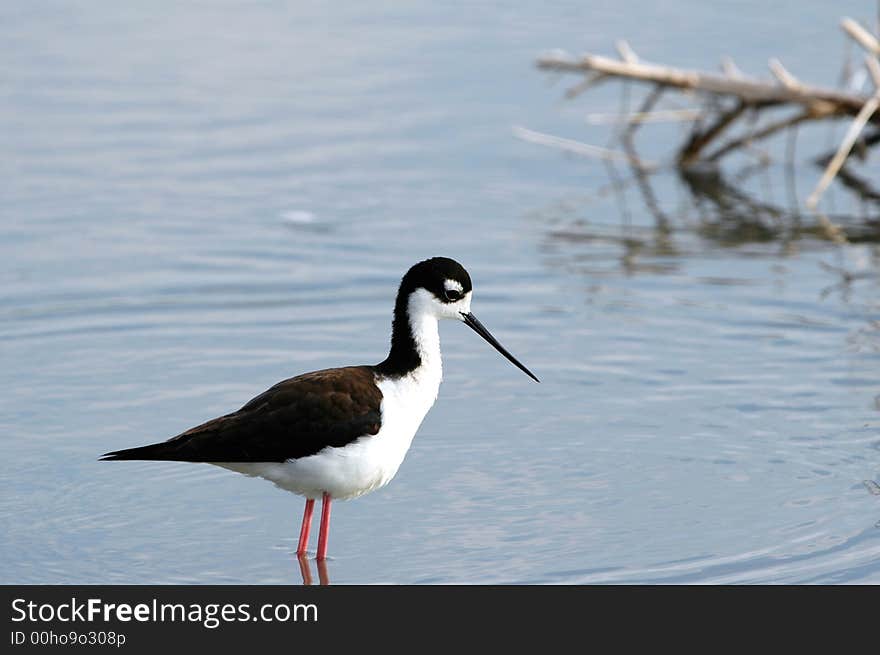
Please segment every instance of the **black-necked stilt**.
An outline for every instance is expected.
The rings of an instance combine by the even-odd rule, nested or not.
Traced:
[[[164,442],[105,454],[102,460],[164,460],[211,463],[252,476],[264,477],[282,488],[307,497],[297,552],[300,557],[306,553],[315,498],[323,498],[317,557],[320,562],[326,558],[331,500],[354,498],[386,485],[396,473],[421,422],[437,397],[442,374],[438,319],[462,320],[532,379],[539,380],[504,348],[470,312],[472,285],[468,272],[453,259],[437,257],[417,263],[403,276],[395,302],[389,357],[376,366],[354,366],[309,372],[278,383],[234,412],[202,424]]]

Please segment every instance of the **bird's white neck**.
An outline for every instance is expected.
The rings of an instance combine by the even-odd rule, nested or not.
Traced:
[[[421,362],[420,366],[413,371],[413,375],[417,377],[436,377],[438,385],[442,375],[442,361],[439,336],[438,321],[432,310],[432,304],[429,292],[423,289],[419,289],[410,294],[407,310],[409,326],[417,353]]]

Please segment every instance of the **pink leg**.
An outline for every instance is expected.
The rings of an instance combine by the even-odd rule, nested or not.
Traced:
[[[323,495],[322,512],[316,560],[321,561],[326,559],[326,555],[329,532],[329,524],[331,512],[331,497],[326,491]]]
[[[307,499],[306,501],[301,530],[296,554],[299,556],[305,555],[307,549],[309,538],[315,499]]]

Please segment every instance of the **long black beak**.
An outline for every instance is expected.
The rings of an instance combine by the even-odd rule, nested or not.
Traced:
[[[472,329],[483,338],[512,363],[534,380],[539,383],[541,381],[533,374],[499,343],[475,316],[471,313],[467,313],[461,312],[464,323]]]

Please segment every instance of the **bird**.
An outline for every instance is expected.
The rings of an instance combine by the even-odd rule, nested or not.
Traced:
[[[348,366],[308,372],[279,382],[232,413],[209,420],[163,442],[105,453],[100,460],[153,460],[209,463],[250,476],[263,478],[306,499],[296,554],[301,558],[306,557],[315,501],[320,497],[322,505],[316,560],[323,563],[327,554],[332,501],[352,499],[385,486],[395,476],[423,420],[437,398],[442,377],[442,368],[438,321],[451,319],[464,323],[537,383],[537,377],[505,349],[471,312],[472,286],[471,276],[460,263],[447,257],[434,257],[414,264],[401,279],[394,305],[389,355],[377,365]]]

